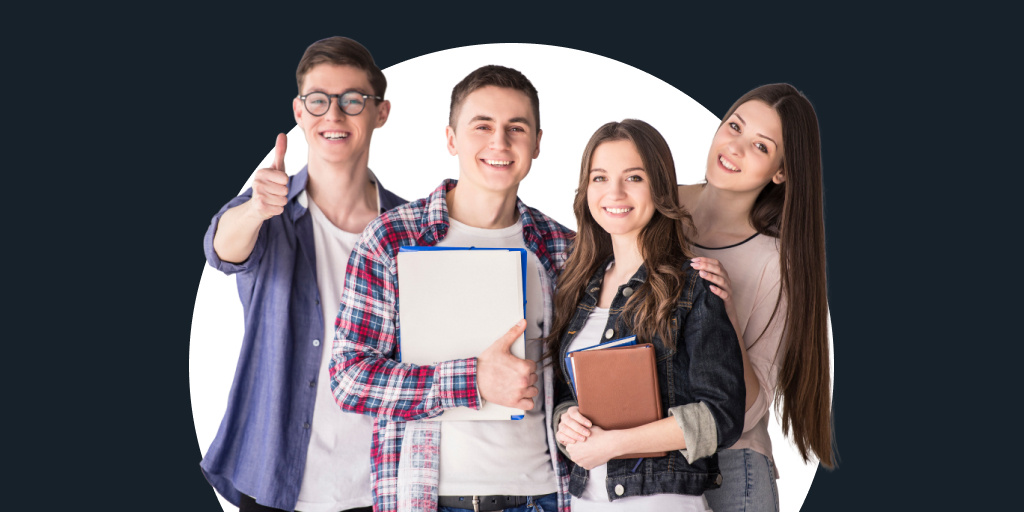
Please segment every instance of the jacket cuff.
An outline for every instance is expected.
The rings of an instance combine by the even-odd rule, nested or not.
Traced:
[[[556,406],[554,409],[552,417],[552,437],[555,441],[555,445],[566,458],[570,458],[569,455],[564,446],[555,439],[555,435],[559,428],[561,416],[570,408],[579,404],[573,400],[571,401],[563,402]]]
[[[690,464],[715,453],[718,445],[716,423],[708,407],[702,402],[697,402],[669,408],[669,414],[674,417],[679,427],[683,432],[687,447],[679,451]]]

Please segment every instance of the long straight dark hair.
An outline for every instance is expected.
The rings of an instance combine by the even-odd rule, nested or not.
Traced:
[[[783,147],[782,167],[785,179],[782,184],[768,183],[756,199],[750,213],[750,222],[759,233],[779,238],[781,285],[788,304],[784,327],[785,349],[782,354],[775,401],[777,412],[781,401],[782,430],[786,435],[792,430],[795,443],[804,461],[808,460],[809,451],[813,451],[827,468],[835,466],[834,441],[831,414],[826,268],[823,211],[822,167],[817,116],[809,100],[791,85],[782,83],[761,86],[747,93],[737,100],[722,119],[725,123],[741,105],[750,101],[759,101],[771,106],[781,119]]]
[[[691,257],[682,222],[692,223],[691,215],[679,205],[674,163],[668,144],[658,131],[646,122],[627,118],[621,122],[611,122],[602,126],[593,134],[584,151],[581,164],[579,182],[574,203],[574,211],[577,221],[577,233],[572,250],[560,275],[554,305],[554,325],[546,341],[551,361],[557,361],[559,342],[573,315],[586,286],[598,269],[612,254],[611,236],[595,221],[589,210],[587,196],[594,151],[602,143],[621,140],[629,140],[640,155],[656,212],[638,235],[638,246],[648,272],[647,281],[629,298],[619,318],[628,324],[641,342],[651,342],[657,333],[666,347],[674,348],[670,323],[683,286],[683,263]]]

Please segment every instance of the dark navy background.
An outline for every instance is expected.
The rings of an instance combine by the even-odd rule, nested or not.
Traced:
[[[382,68],[431,52],[475,43],[526,42],[571,47],[619,60],[665,80],[720,116],[737,97],[760,83],[792,82],[811,99],[819,115],[823,148],[829,290],[835,345],[834,415],[841,465],[834,471],[819,470],[803,510],[974,508],[998,503],[1013,474],[985,455],[1014,433],[1013,405],[1020,386],[1011,367],[1019,340],[1000,325],[1020,308],[987,286],[1016,287],[1020,278],[1003,276],[1014,262],[991,243],[1014,235],[1005,225],[1019,217],[1011,194],[1019,183],[1019,97],[1007,80],[1020,61],[1000,13],[976,6],[970,12],[813,8],[790,10],[772,4],[648,10],[634,2],[585,13],[540,10],[533,4],[477,5],[471,8],[438,3],[414,11],[367,1],[258,9],[79,8],[60,10],[68,26],[25,27],[55,13],[13,13],[6,18],[8,122],[24,139],[7,140],[7,151],[17,153],[8,192],[20,201],[10,209],[7,258],[35,270],[8,276],[18,291],[5,314],[15,348],[7,362],[9,467],[17,471],[11,499],[50,509],[74,503],[121,510],[220,510],[199,469],[200,452],[192,422],[188,377],[190,323],[203,260],[201,240],[212,214],[230,198],[273,144],[274,135],[295,125],[288,106],[295,93],[294,68],[308,43],[332,35],[348,35],[369,48]]]

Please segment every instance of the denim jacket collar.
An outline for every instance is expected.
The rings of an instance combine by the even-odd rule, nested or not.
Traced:
[[[595,306],[598,302],[603,282],[603,278],[610,264],[614,262],[614,255],[607,258],[602,265],[600,265],[594,275],[588,283],[586,287],[584,295],[589,299],[588,306]],[[627,282],[620,286],[612,305],[613,308],[621,307],[623,304],[616,304],[618,298],[622,295],[621,290],[624,286],[635,290],[646,282],[647,274],[646,266],[642,263],[637,271],[633,274]]]

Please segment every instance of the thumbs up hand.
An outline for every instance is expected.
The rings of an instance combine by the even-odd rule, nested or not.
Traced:
[[[268,219],[282,213],[287,202],[288,186],[288,177],[285,172],[284,159],[287,146],[287,136],[281,132],[277,137],[275,148],[275,159],[270,167],[258,169],[254,176],[252,198],[249,202],[251,212],[262,220]]]
[[[501,405],[526,410],[534,408],[533,399],[540,393],[535,384],[539,380],[536,371],[537,364],[531,360],[522,359],[511,354],[511,346],[525,330],[526,320],[520,320],[517,324],[485,350],[477,359],[477,383],[481,399]]]

